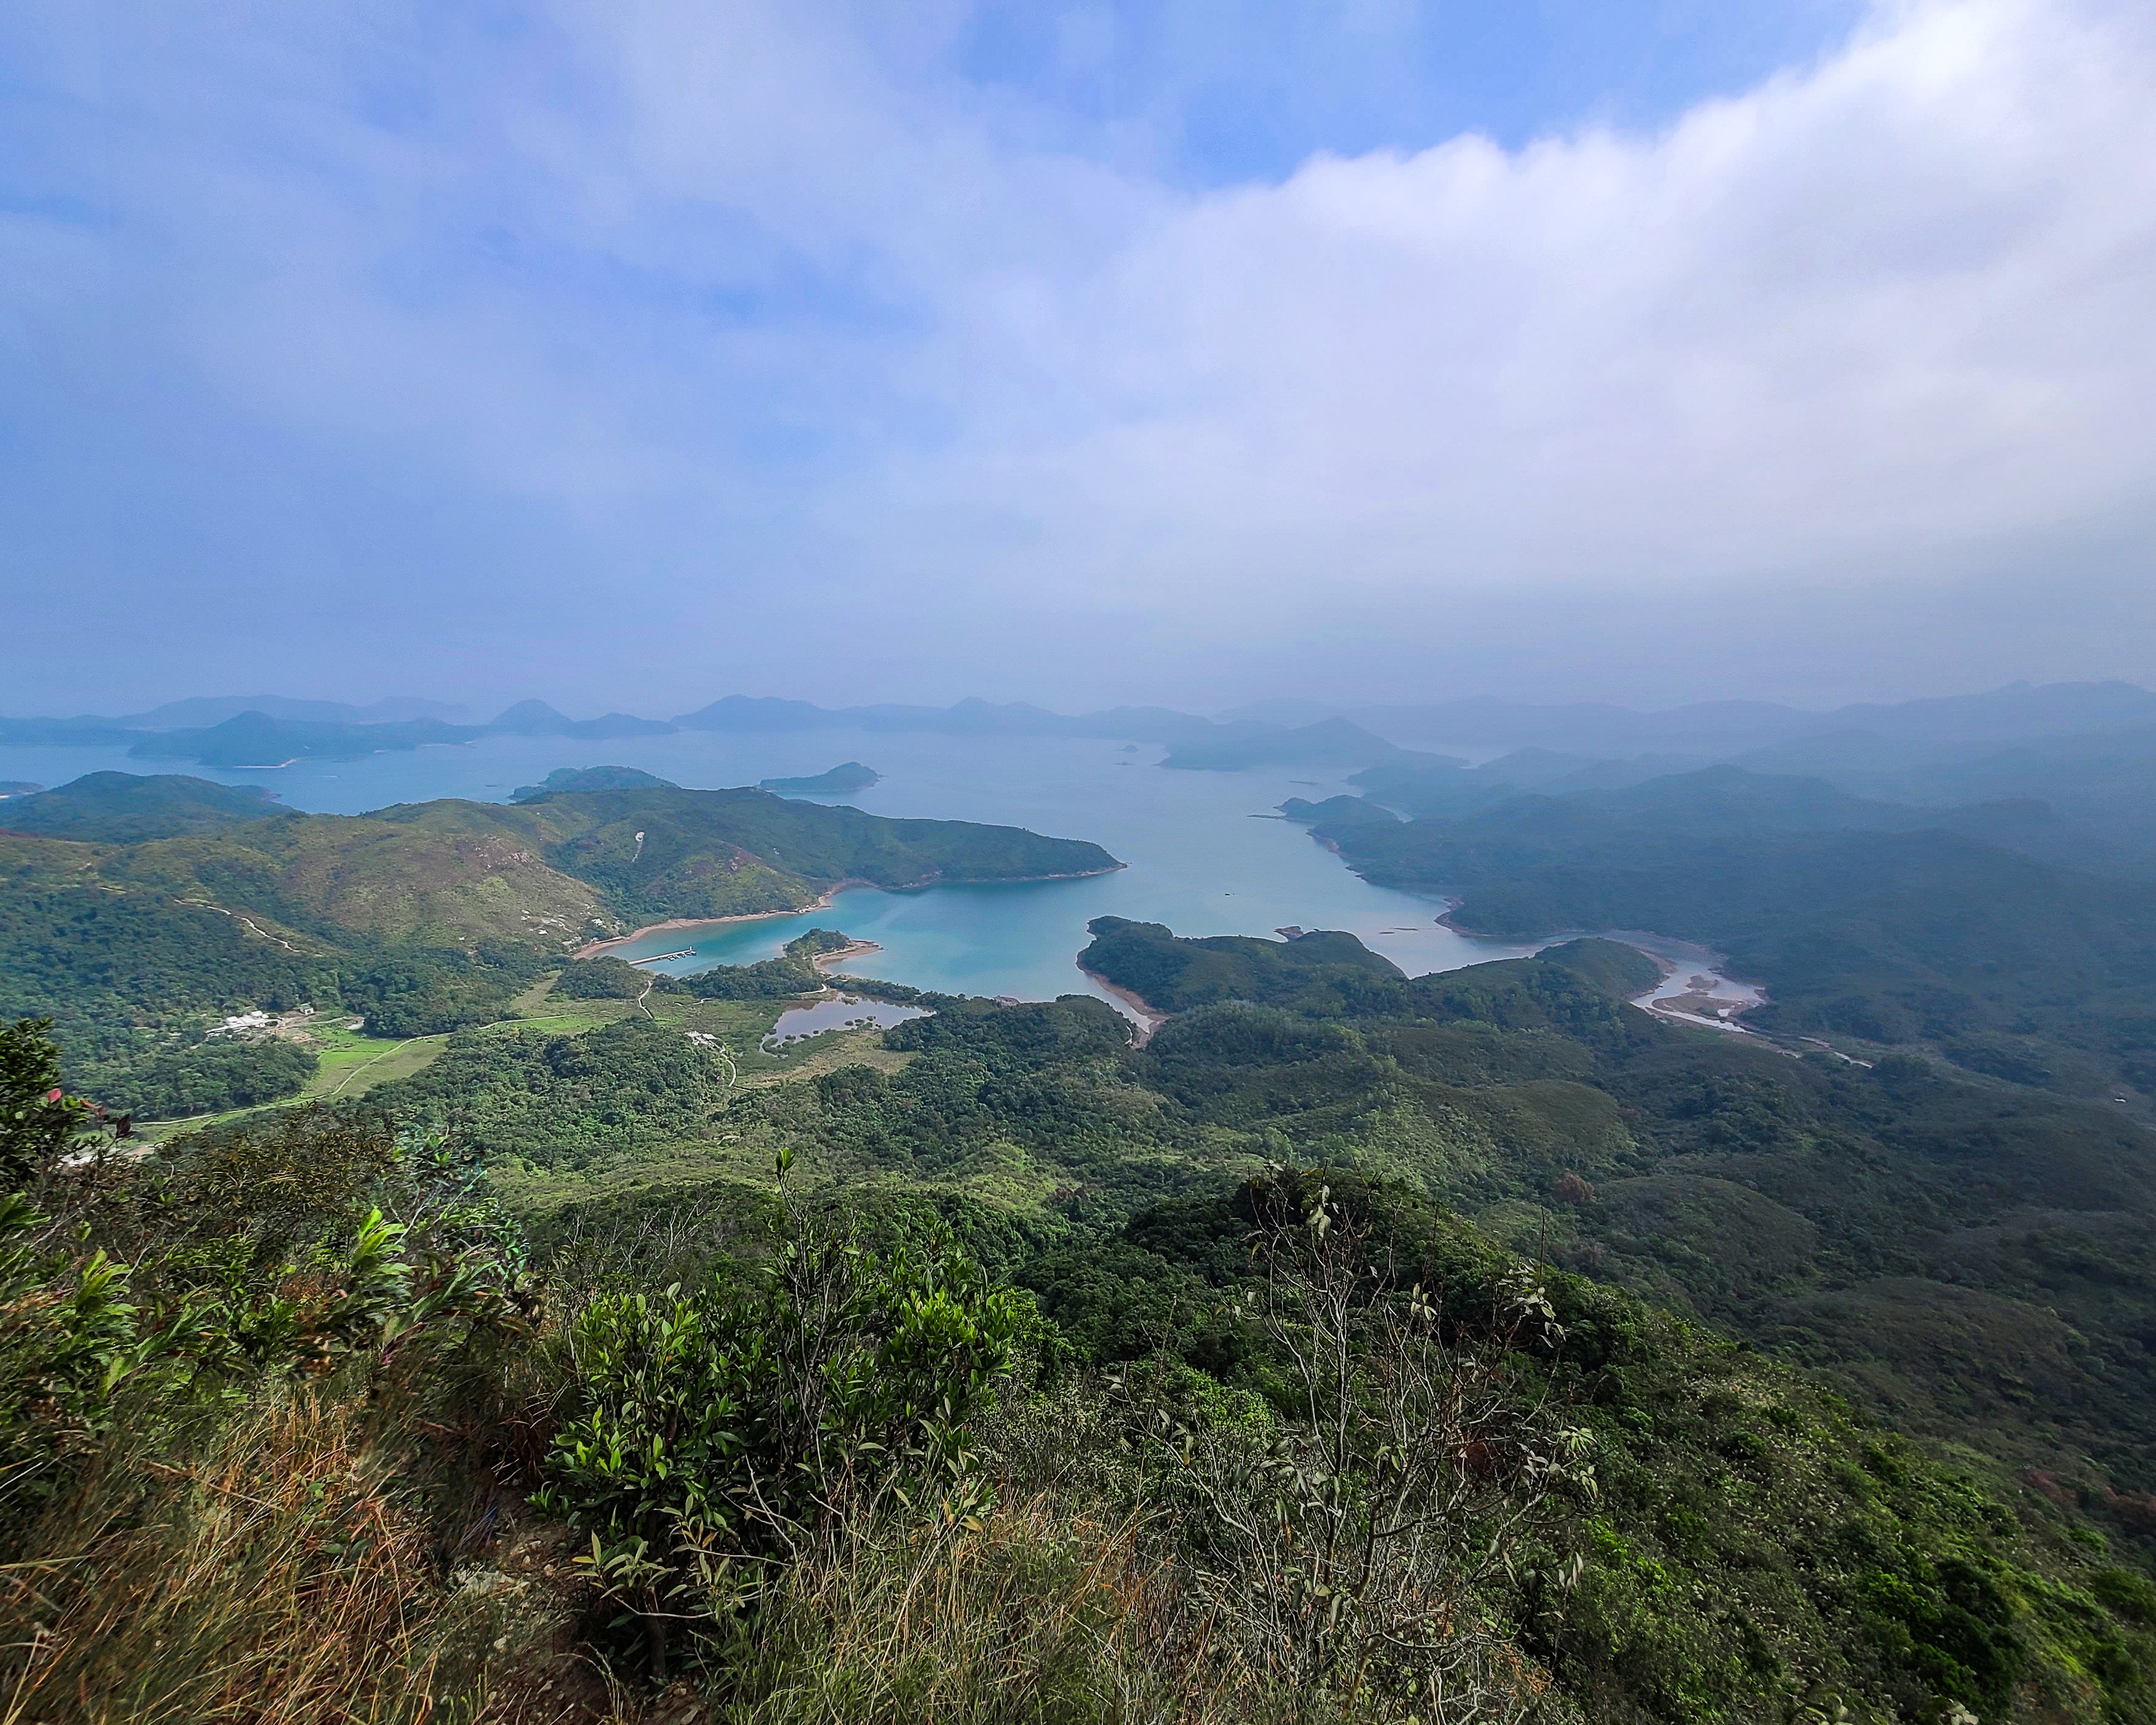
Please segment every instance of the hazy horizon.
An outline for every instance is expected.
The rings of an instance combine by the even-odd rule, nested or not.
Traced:
[[[359,709],[358,722],[393,722],[423,707],[454,723],[485,725],[522,701],[538,701],[576,721],[615,713],[671,721],[726,697],[794,701],[834,711],[880,706],[939,710],[973,701],[1034,707],[1065,716],[1081,716],[1116,706],[1167,709],[1219,721],[1250,716],[1283,725],[1301,724],[1317,715],[1265,715],[1255,711],[1271,706],[1305,706],[1349,715],[1486,699],[1527,707],[1609,706],[1648,716],[1700,706],[1760,705],[1825,717],[1851,706],[1898,705],[1981,697],[2021,688],[2087,688],[2109,684],[2156,694],[2156,689],[2124,679],[2063,679],[2051,685],[2019,678],[2010,684],[1827,703],[1770,700],[1757,695],[1714,696],[1650,704],[1635,701],[1595,701],[1583,697],[1533,701],[1488,691],[1448,691],[1420,700],[1390,701],[1373,696],[1331,698],[1290,691],[1209,706],[1180,706],[1173,699],[1059,705],[1020,694],[997,699],[968,693],[945,701],[880,700],[834,696],[819,688],[792,694],[757,689],[724,690],[682,709],[649,706],[567,706],[544,693],[525,693],[501,701],[461,697],[454,691],[421,692],[411,690],[366,692],[351,697],[294,688],[264,689],[246,693],[192,691],[127,710],[0,712],[0,718],[143,717],[192,704],[316,703]],[[394,709],[387,714],[365,711],[377,707]],[[218,722],[188,718],[178,723]]]

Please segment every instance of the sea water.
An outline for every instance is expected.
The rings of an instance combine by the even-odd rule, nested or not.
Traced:
[[[935,887],[901,893],[848,889],[829,906],[801,915],[665,931],[619,949],[624,957],[687,951],[653,968],[676,973],[767,957],[808,927],[834,927],[883,948],[850,961],[844,968],[928,989],[1039,999],[1078,991],[1106,995],[1077,968],[1089,920],[1106,914],[1163,923],[1181,935],[1273,935],[1283,927],[1348,931],[1414,975],[1524,954],[1535,947],[1465,937],[1438,924],[1441,901],[1369,885],[1276,809],[1290,796],[1317,800],[1353,788],[1322,771],[1192,772],[1159,766],[1164,750],[1103,740],[1014,737],[959,737],[834,729],[762,735],[694,732],[603,742],[508,737],[253,772],[141,761],[103,750],[0,748],[0,776],[54,784],[91,770],[185,771],[226,783],[262,785],[293,809],[347,814],[449,796],[500,802],[558,767],[635,766],[688,788],[721,788],[817,773],[857,759],[884,775],[875,788],[825,800],[879,814],[974,820],[1098,843],[1127,866],[1111,874],[1074,880]]]

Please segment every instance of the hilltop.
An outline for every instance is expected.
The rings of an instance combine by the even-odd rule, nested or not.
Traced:
[[[55,788],[8,799],[8,806],[0,812],[0,827],[10,831],[115,844],[128,844],[197,832],[220,830],[262,819],[275,809],[275,798],[255,787],[235,788],[183,775],[136,775],[109,771],[89,774]]]

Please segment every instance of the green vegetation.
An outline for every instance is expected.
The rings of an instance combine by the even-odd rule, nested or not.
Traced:
[[[54,789],[9,801],[3,824],[10,831],[110,844],[131,844],[195,832],[219,830],[261,819],[275,812],[274,799],[259,788],[235,788],[183,775],[142,776],[101,771],[81,777]]]
[[[803,935],[786,943],[783,951],[789,957],[809,958],[844,951],[855,944],[852,938],[840,931],[813,927]]]
[[[1727,1327],[1806,1363],[1834,1368],[1872,1406],[1916,1430],[2065,1480],[2092,1504],[2156,1489],[2156,1367],[2144,1296],[2156,1236],[2156,1137],[2108,1111],[2041,1094],[1979,1086],[1907,1058],[1867,1070],[1820,1053],[1801,1060],[1759,1043],[1668,1028],[1618,1004],[1645,983],[1637,953],[1582,941],[1543,955],[1394,984],[1408,1007],[1378,1002],[1361,1016],[1261,1005],[1209,1005],[1176,1017],[1132,1064],[1202,1126],[1272,1135],[1286,1154],[1342,1160],[1408,1178],[1538,1254]]]
[[[347,1717],[1272,1722],[1442,1720],[2156,1722],[2156,1133],[2072,1092],[2129,1070],[2152,932],[2137,888],[1947,829],[1908,828],[1824,788],[1713,774],[1403,823],[1368,805],[1298,809],[1361,866],[1460,891],[1480,926],[1648,927],[1719,943],[1770,984],[1772,1040],[1681,1028],[1629,1007],[1658,971],[1629,946],[1583,937],[1527,958],[1412,978],[1345,933],[1181,940],[1163,926],[1101,918],[1082,962],[1168,1016],[1142,1048],[1106,1004],[921,999],[927,1016],[778,1050],[765,1037],[846,937],[814,929],[773,959],[679,979],[563,952],[635,918],[814,895],[850,876],[901,882],[1086,858],[1091,848],[955,824],[888,822],[748,792],[557,789],[517,808],[440,803],[347,821],[290,815],[133,843],[0,836],[0,1007],[58,1020],[66,1064],[34,1023],[0,1033],[0,1691],[24,1720]],[[126,1112],[252,1110],[127,1156],[113,1153]],[[205,1033],[243,1009],[285,1010],[258,1038]],[[1789,1035],[1817,1025],[1870,1065]]]
[[[759,782],[758,789],[783,794],[833,794],[850,793],[870,788],[880,781],[880,775],[858,762],[849,761],[815,776],[767,778]]]
[[[556,795],[497,815],[542,847],[553,866],[599,890],[617,913],[628,917],[707,916],[802,908],[833,885],[850,880],[893,890],[954,880],[1034,879],[1100,872],[1118,865],[1096,845],[961,822],[888,819],[847,808],[789,801],[758,790],[666,791],[642,790]],[[433,804],[391,814],[426,827],[472,806]]]
[[[673,1143],[707,1136],[713,1111],[724,1100],[728,1081],[723,1065],[682,1033],[638,1016],[581,1034],[550,1034],[531,1030],[454,1036],[425,1070],[373,1090],[371,1104],[449,1132],[490,1158],[516,1158],[544,1166],[581,1162],[598,1153]]]
[[[648,973],[627,962],[608,954],[588,959],[574,959],[563,965],[557,976],[552,993],[562,999],[636,999],[655,986],[663,986],[671,980]]]
[[[147,1120],[167,1121],[253,1107],[298,1095],[320,1069],[319,1055],[286,1040],[209,1040],[167,1050],[141,1064],[114,1070],[109,1082],[96,1084],[96,1093],[113,1109]]]
[[[223,1111],[293,1093],[295,1055],[192,1054],[219,1018],[254,1010],[357,1014],[370,1036],[389,1041],[442,1035],[499,1021],[563,950],[648,917],[798,909],[846,878],[901,887],[947,878],[1004,879],[1116,866],[1097,846],[962,823],[891,820],[747,792],[696,793],[654,786],[602,792],[554,790],[524,808],[441,801],[355,818],[261,814],[258,800],[198,780],[102,774],[52,793],[44,825],[98,839],[0,833],[0,1014],[51,1014],[64,1036],[70,1082],[163,1116]],[[784,999],[824,985],[805,949],[762,964],[712,972],[691,986],[704,999]],[[564,998],[635,998],[603,963],[564,973]]]
[[[521,804],[561,793],[652,788],[678,788],[670,783],[639,769],[609,766],[580,769],[567,768],[554,770],[539,784],[516,788],[509,800]]]
[[[1775,779],[1721,768],[1596,797],[1517,798],[1471,816],[1399,822],[1327,819],[1314,829],[1373,880],[1460,894],[1453,920],[1463,927],[1524,938],[1575,928],[1638,928],[1708,943],[1729,954],[1739,973],[1766,981],[1771,1004],[1750,1020],[1766,1030],[1834,1039],[1857,1052],[1925,1048],[1975,1073],[2083,1096],[2107,1095],[2121,1083],[2156,1091],[2156,886],[2089,875],[1945,829],[1950,815],[1971,826],[1970,812],[1914,811],[1845,798],[1815,781]],[[1933,830],[1877,830],[1886,820],[1936,822]]]
[[[1404,973],[1348,935],[1314,931],[1284,942],[1237,936],[1178,941],[1165,926],[1102,916],[1088,924],[1092,941],[1080,956],[1081,966],[1137,994],[1159,1010],[1174,1011],[1235,999],[1269,1002],[1323,995],[1335,1005],[1368,994],[1373,983],[1404,983]]]
[[[1408,1183],[1344,1168],[1261,1167],[1109,1212],[1020,1204],[943,1180],[830,1179],[839,1137],[864,1162],[903,1147],[916,1164],[969,1081],[983,1145],[1031,1120],[1044,1147],[1107,1118],[1126,1145],[1203,1156],[1195,1117],[1155,1091],[1097,1001],[1029,1008],[964,1002],[891,1033],[911,1058],[880,1093],[857,1070],[732,1096],[710,1124],[787,1123],[769,1178],[603,1192],[515,1220],[475,1156],[367,1108],[293,1110],[113,1159],[83,1102],[51,1096],[58,1060],[33,1024],[0,1034],[0,1142],[16,1182],[0,1244],[0,1409],[11,1472],[0,1517],[0,1680],[23,1719],[471,1716],[485,1697],[544,1697],[548,1717],[1228,1721],[1918,1719],[2147,1720],[2156,1717],[2156,1589],[2127,1548],[2041,1493],[2020,1496],[1873,1425],[1804,1375],[1589,1277],[1539,1266]],[[1517,970],[1473,986],[1524,1009],[1538,984]],[[522,1070],[534,1038],[493,1039]]]

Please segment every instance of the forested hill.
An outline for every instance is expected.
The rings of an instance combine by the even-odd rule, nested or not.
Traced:
[[[259,799],[195,780],[104,775],[22,801],[36,834],[0,831],[0,1017],[52,1016],[63,1033],[73,1081],[95,1078],[106,1096],[160,1110],[181,1100],[167,1068],[214,1066],[226,1076],[200,1093],[205,1106],[235,1106],[295,1089],[290,1052],[225,1044],[191,1054],[221,1014],[312,1007],[361,1014],[372,1034],[398,1037],[445,1033],[504,1016],[507,1001],[570,951],[646,922],[802,909],[843,880],[896,889],[957,880],[1007,880],[1101,872],[1120,865],[1097,845],[971,823],[891,819],[747,791],[694,791],[660,787],[541,794],[518,806],[439,800],[353,817],[263,812]]]
[[[101,773],[23,800],[7,811],[12,827],[45,837],[122,846],[93,860],[92,870],[113,887],[129,880],[209,889],[239,908],[298,927],[455,941],[497,939],[556,944],[641,917],[717,916],[797,908],[842,880],[896,889],[947,882],[1056,878],[1107,871],[1121,865],[1096,844],[967,822],[891,819],[747,790],[688,790],[657,783],[598,789],[535,790],[514,806],[446,799],[350,817],[271,812],[258,795],[186,778]]]
[[[1751,1020],[1763,1028],[1826,1039],[1865,1059],[1895,1050],[1935,1053],[1971,1071],[2091,1098],[2156,1089],[2156,882],[2102,875],[2030,851],[2022,840],[2044,824],[2020,805],[1924,811],[1843,797],[1815,782],[1723,771],[1664,778],[1617,793],[1519,797],[1467,815],[1399,821],[1370,802],[1341,799],[1296,811],[1361,874],[1385,884],[1459,896],[1450,919],[1461,928],[1525,938],[1579,929],[1639,929],[1707,943],[1728,953],[1741,973],[1765,983],[1770,1004]]]
[[[621,913],[629,916],[708,916],[795,906],[834,884],[852,880],[891,890],[943,883],[1064,878],[1105,872],[1122,866],[1106,850],[1087,841],[1045,837],[1019,829],[953,821],[881,817],[846,807],[795,801],[755,788],[708,791],[643,788],[540,796],[512,809],[488,811],[543,846],[550,865],[598,888]],[[384,812],[384,818],[424,828],[466,820],[470,804],[436,804]],[[742,878],[767,870],[770,878]]]
[[[1080,956],[1080,966],[1168,1013],[1229,1000],[1272,1000],[1288,993],[1301,999],[1314,991],[1361,998],[1374,985],[1402,983],[1404,974],[1389,961],[1368,950],[1353,935],[1316,931],[1281,942],[1231,935],[1178,940],[1166,926],[1104,916],[1088,924],[1092,940]]]
[[[85,775],[54,789],[9,799],[0,813],[0,829],[104,843],[129,844],[192,832],[218,830],[257,821],[279,811],[271,795],[254,787],[233,787],[184,774],[137,775],[105,770]]]
[[[1586,942],[1558,954],[1410,981],[1369,965],[1243,964],[1232,984],[1269,997],[1188,1007],[1140,1051],[1103,1003],[952,1001],[786,1081],[746,1083],[713,1053],[712,1004],[669,994],[588,1030],[543,1025],[454,1039],[437,1065],[348,1107],[253,1119],[129,1158],[33,1163],[50,1223],[14,1270],[28,1326],[0,1360],[0,1413],[14,1449],[69,1488],[58,1516],[0,1515],[0,1562],[40,1576],[37,1621],[0,1645],[9,1692],[73,1702],[152,1674],[172,1717],[217,1717],[233,1671],[298,1671],[382,1718],[485,1695],[542,1695],[553,1719],[1183,1719],[1199,1725],[1389,1725],[1404,1717],[1747,1725],[1953,1719],[2144,1725],[2156,1717],[2147,1235],[2151,1141],[2046,1097],[2005,1112],[1992,1092],[1671,1028],[1624,1005],[1625,959]],[[48,1123],[49,1069],[19,1034],[0,1061],[0,1125]],[[270,1577],[281,1598],[372,1599],[324,1638],[245,1607]],[[82,1297],[103,1252],[137,1267],[120,1309]],[[719,1538],[756,1561],[757,1609],[706,1557]],[[1374,992],[1347,1012],[1324,1000],[1338,970]],[[159,1584],[175,1548],[191,1558],[187,1599]],[[238,1497],[253,1541],[211,1537]],[[105,1362],[146,1366],[121,1402]],[[1220,950],[1192,942],[1184,972],[1202,979]],[[1125,925],[1132,948],[1174,942],[1168,931]]]
[[[2095,1459],[2138,1493],[2156,1486],[2156,1135],[2104,1108],[1973,1081],[1904,1055],[1867,1069],[1821,1051],[1800,1059],[1759,1040],[1672,1028],[1623,1003],[1654,980],[1641,955],[1604,941],[1579,940],[1537,956],[1407,980],[1360,967],[1295,965],[1296,942],[1246,942],[1233,991],[1178,993],[1177,978],[1215,975],[1219,942],[1182,941],[1151,925],[1122,924],[1088,950],[1088,965],[1175,1014],[1133,1061],[1144,1082],[1213,1128],[1267,1135],[1285,1155],[1342,1159],[1411,1182],[1557,1260],[1712,1320],[1798,1359],[1845,1372],[1873,1404],[1911,1427],[1979,1445],[2019,1466],[2069,1471]],[[2130,1507],[2156,1533],[2156,1495]]]

